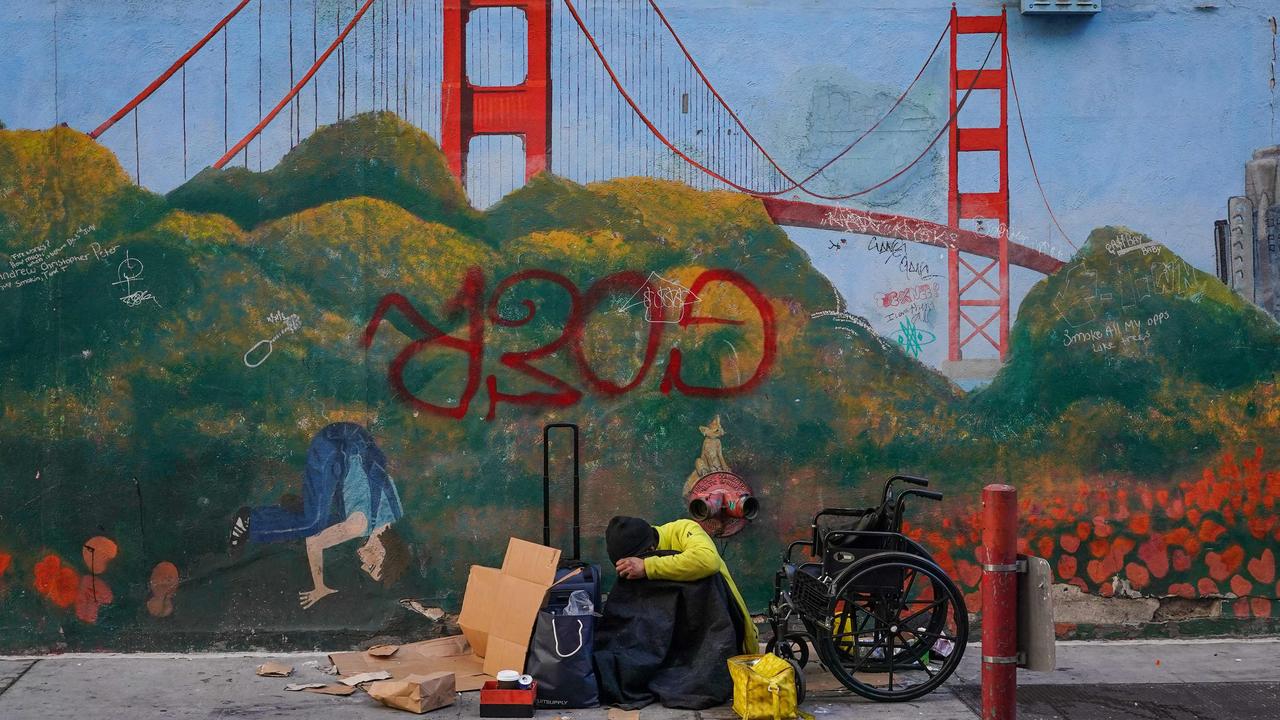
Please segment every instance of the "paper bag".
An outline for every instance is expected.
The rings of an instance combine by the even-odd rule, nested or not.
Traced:
[[[440,672],[427,675],[411,675],[402,680],[390,680],[376,682],[368,686],[367,691],[374,698],[386,706],[420,714],[453,704],[456,696],[454,674],[449,672]]]

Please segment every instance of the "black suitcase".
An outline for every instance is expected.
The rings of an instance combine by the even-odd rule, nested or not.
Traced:
[[[556,584],[549,590],[547,604],[538,614],[526,663],[526,670],[539,683],[535,707],[560,710],[598,706],[598,691],[593,659],[595,614],[601,610],[600,567],[582,561],[580,555],[580,486],[578,426],[567,423],[557,423],[546,426],[543,433],[544,467],[543,483],[544,497],[544,545],[551,546],[550,517],[549,437],[553,428],[571,429],[573,438],[573,557],[563,558],[556,573]],[[584,590],[594,605],[592,615],[563,615],[572,592]]]
[[[544,511],[543,544],[551,547],[549,442],[551,429],[560,428],[572,430],[573,450],[573,513],[572,556],[561,560],[556,576],[556,584],[549,590],[547,608],[556,613],[566,606],[572,592],[585,589],[591,599],[595,613],[601,612],[601,575],[599,566],[582,561],[580,549],[580,499],[579,428],[575,423],[552,423],[543,428],[543,475]],[[576,572],[572,578],[563,579]]]

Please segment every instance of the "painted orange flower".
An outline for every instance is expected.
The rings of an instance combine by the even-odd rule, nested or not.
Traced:
[[[71,567],[63,565],[61,560],[58,556],[50,554],[35,565],[35,589],[57,606],[64,608],[68,607],[76,601],[79,583],[79,576]]]
[[[80,580],[76,601],[76,615],[81,621],[91,624],[97,623],[99,607],[114,602],[113,594],[109,586],[98,578],[91,576],[85,576]]]
[[[82,558],[91,575],[102,575],[106,570],[107,566],[118,554],[118,548],[115,542],[108,538],[101,536],[95,536],[84,543],[82,550]]]

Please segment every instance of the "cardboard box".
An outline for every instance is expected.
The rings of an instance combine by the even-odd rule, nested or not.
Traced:
[[[537,682],[533,683],[529,689],[500,689],[497,681],[488,681],[480,691],[480,716],[498,718],[531,718],[535,715],[534,705],[537,689]]]
[[[548,590],[554,582],[561,551],[511,537],[501,570],[472,565],[458,623],[474,652],[484,658],[483,669],[486,675],[496,675],[499,671],[508,669],[523,672],[528,647],[535,622]]]

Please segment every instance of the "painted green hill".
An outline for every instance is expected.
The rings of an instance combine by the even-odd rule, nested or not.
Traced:
[[[217,212],[231,218],[249,230],[266,221],[336,200],[364,196],[382,199],[396,204],[422,219],[462,228],[474,228],[477,215],[469,206],[463,189],[451,175],[437,144],[426,134],[389,112],[364,113],[319,129],[287,154],[276,167],[261,173],[233,166],[220,170],[208,168],[168,194],[169,203],[175,208],[198,212]]]
[[[92,232],[92,240],[143,227],[155,221],[163,210],[163,203],[159,197],[134,185],[111,152],[79,132],[66,127],[57,127],[46,131],[0,129],[0,254],[22,251],[46,243],[60,243]]]
[[[510,193],[486,211],[485,220],[488,237],[495,243],[502,244],[529,233],[552,230],[572,231],[587,234],[597,231],[611,231],[627,237],[633,242],[654,240],[638,216],[612,197],[591,190],[566,179],[545,172],[536,176],[525,185]]]
[[[975,422],[1002,442],[1012,442],[1026,456],[1072,457],[1092,469],[1123,469],[1145,474],[1168,472],[1236,434],[1232,427],[1245,425],[1249,391],[1258,383],[1272,381],[1280,368],[1280,325],[1211,276],[1198,270],[1149,237],[1119,226],[1095,229],[1080,252],[1061,271],[1037,284],[1022,302],[1011,335],[1010,359],[991,385],[970,397]]]

